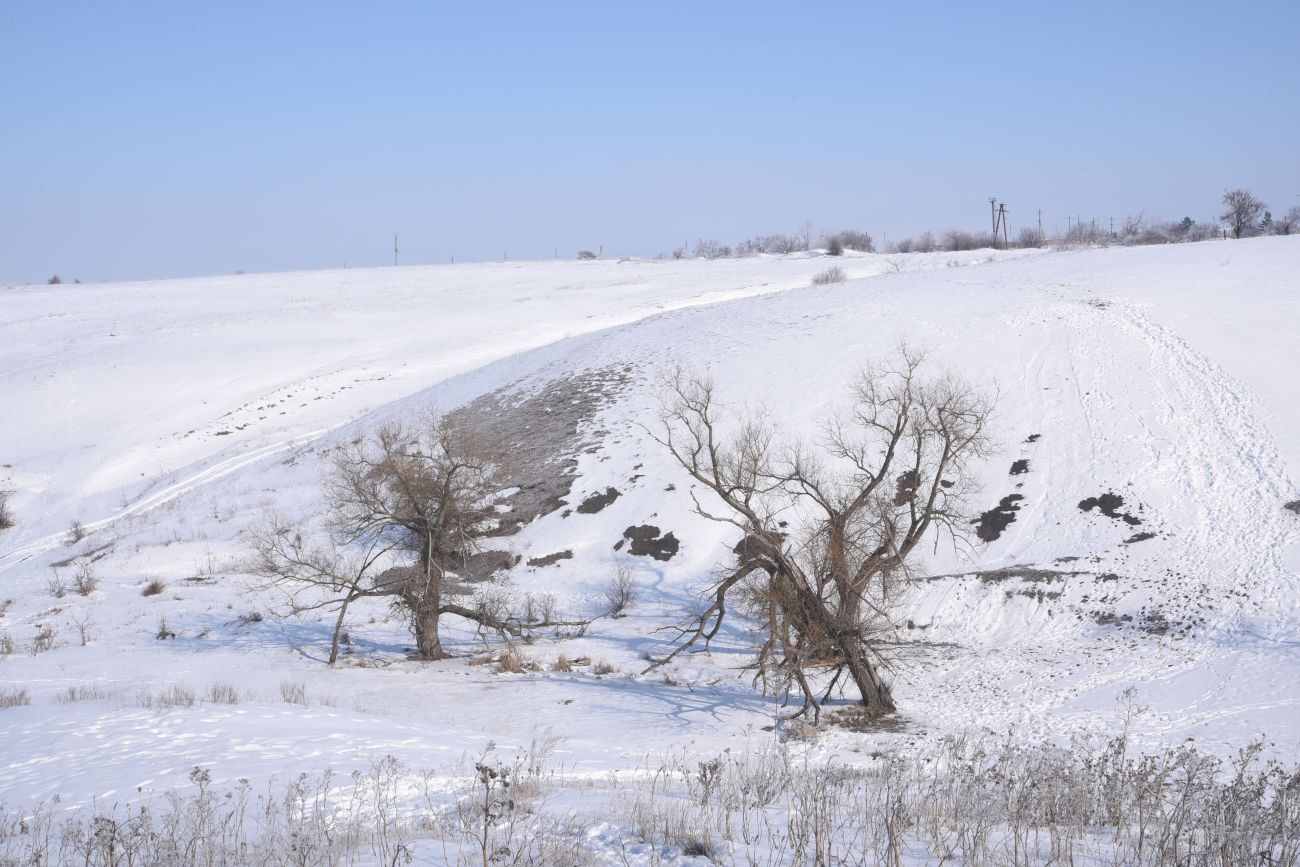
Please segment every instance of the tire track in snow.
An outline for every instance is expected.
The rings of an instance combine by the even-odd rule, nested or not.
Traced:
[[[306,444],[350,422],[344,421],[339,424],[322,428],[227,458],[138,500],[113,515],[83,524],[88,533],[105,528],[122,519],[154,509],[198,488],[250,465]],[[65,546],[65,533],[58,533],[35,540],[15,549],[0,553],[0,573],[39,554]]]
[[[1288,706],[1292,700],[1247,705],[1223,695],[1215,661],[1237,660],[1252,617],[1269,611],[1275,631],[1294,628],[1294,613],[1275,610],[1296,595],[1282,556],[1297,534],[1292,520],[1279,506],[1293,489],[1273,440],[1255,414],[1256,402],[1247,389],[1171,330],[1154,321],[1134,302],[1063,299],[1028,312],[1017,324],[1045,330],[1036,339],[1062,348],[1059,356],[1038,347],[1021,355],[1033,418],[1058,431],[1078,430],[1077,464],[1048,486],[1049,496],[1068,499],[1075,492],[1059,486],[1132,482],[1135,495],[1164,497],[1187,517],[1166,524],[1174,533],[1144,550],[1117,546],[1103,556],[1135,559],[1124,572],[1138,601],[1170,609],[1156,574],[1169,566],[1186,576],[1175,582],[1186,615],[1202,615],[1224,641],[1205,636],[1195,641],[1092,629],[1088,620],[1059,617],[1050,625],[1034,624],[1024,635],[1014,629],[1006,646],[985,649],[980,663],[925,686],[942,698],[930,711],[938,718],[995,726],[1006,718],[996,696],[1015,706],[1020,729],[1050,737],[1095,728],[1099,719],[1088,707],[1127,684],[1156,684],[1179,674],[1204,670],[1214,683],[1204,706],[1172,710],[1164,728],[1177,731],[1258,710]],[[1049,371],[1062,387],[1043,392],[1042,377]],[[1116,477],[1102,480],[1091,475],[1102,466]],[[1256,680],[1261,672],[1253,665],[1242,677]],[[1005,622],[986,627],[1005,636]],[[983,691],[996,698],[988,702],[972,698]],[[957,600],[970,598],[949,588]]]
[[[1218,627],[1231,627],[1243,615],[1264,613],[1265,606],[1295,595],[1283,558],[1286,547],[1296,539],[1296,527],[1280,507],[1293,487],[1272,437],[1255,416],[1256,401],[1247,388],[1172,331],[1149,318],[1136,303],[1116,299],[1102,306],[1086,305],[1084,316],[1094,325],[1124,335],[1138,344],[1147,356],[1150,381],[1162,403],[1157,418],[1163,433],[1140,420],[1141,443],[1149,462],[1137,484],[1165,487],[1190,514],[1165,542],[1165,555],[1200,586],[1215,590],[1214,608]],[[1104,373],[1115,366],[1104,357],[1105,342],[1093,339],[1077,346]]]

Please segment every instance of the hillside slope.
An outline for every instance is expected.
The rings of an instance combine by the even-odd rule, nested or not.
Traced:
[[[1116,693],[1133,684],[1146,706],[1137,735],[1151,744],[1194,739],[1226,752],[1263,733],[1287,756],[1300,749],[1300,516],[1283,507],[1299,497],[1300,393],[1294,337],[1300,316],[1300,238],[1274,238],[1160,248],[853,257],[845,283],[807,286],[828,261],[815,257],[667,263],[545,263],[253,277],[112,287],[3,290],[0,398],[9,411],[0,422],[0,486],[14,488],[17,525],[0,538],[0,632],[25,649],[48,627],[54,648],[0,659],[0,679],[31,694],[32,705],[0,710],[0,800],[64,796],[74,803],[178,784],[196,763],[222,782],[329,767],[345,772],[392,753],[413,767],[437,767],[490,741],[519,745],[547,727],[562,738],[564,764],[581,774],[636,766],[644,756],[678,749],[705,755],[770,739],[778,708],[754,690],[742,666],[749,639],[736,627],[713,652],[642,677],[643,654],[662,646],[657,628],[689,611],[735,538],[692,512],[689,482],[654,440],[661,376],[678,363],[709,373],[732,407],[761,406],[789,430],[811,435],[863,360],[887,357],[901,339],[926,348],[932,363],[997,391],[996,457],[981,468],[980,512],[1017,495],[1011,521],[996,540],[928,549],[911,615],[918,659],[896,675],[901,717],[887,732],[826,731],[809,750],[850,755],[975,729],[1055,739],[1106,732],[1117,723]],[[344,665],[327,669],[328,614],[275,618],[278,599],[253,589],[238,567],[239,531],[271,507],[311,525],[318,519],[321,458],[332,443],[384,418],[468,406],[501,426],[526,424],[519,407],[560,407],[564,384],[583,376],[604,384],[562,444],[573,471],[569,506],[540,516],[504,542],[524,560],[489,589],[591,617],[618,562],[630,567],[644,590],[627,618],[600,618],[584,636],[536,643],[523,653],[547,665],[560,653],[609,662],[617,670],[500,674],[464,661],[484,647],[467,628],[451,631],[458,658],[429,664],[406,661],[410,637],[382,605],[359,608],[348,624],[352,646]],[[217,681],[235,684],[243,701],[158,710],[159,696],[174,683],[202,692]],[[629,527],[671,532],[681,547],[666,561],[614,549]],[[82,567],[99,578],[92,594],[52,596],[51,574],[67,581]],[[59,704],[67,686],[94,684],[90,700]],[[64,533],[75,518],[91,532],[74,543]],[[577,504],[602,493],[609,504],[579,512]],[[568,552],[548,566],[526,562]],[[286,702],[302,683],[306,702]],[[162,618],[175,639],[157,639]]]

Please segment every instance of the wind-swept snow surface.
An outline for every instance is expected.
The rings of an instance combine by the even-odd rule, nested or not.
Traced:
[[[930,547],[909,619],[917,660],[895,674],[900,717],[888,731],[824,731],[806,750],[857,760],[957,732],[994,731],[1059,741],[1114,731],[1120,690],[1133,685],[1147,710],[1133,724],[1141,744],[1195,742],[1225,754],[1262,734],[1289,760],[1300,750],[1300,516],[1285,505],[1300,498],[1295,468],[1300,461],[1300,237],[1124,249],[913,255],[671,262],[524,263],[257,276],[130,285],[0,289],[0,487],[14,489],[15,528],[0,533],[0,632],[15,648],[0,663],[2,685],[29,692],[30,705],[0,710],[0,798],[15,803],[61,794],[71,804],[175,786],[198,764],[220,782],[329,768],[346,773],[390,753],[413,767],[434,766],[493,742],[518,746],[549,727],[567,769],[589,775],[637,767],[646,755],[681,750],[703,756],[771,741],[779,707],[755,691],[743,666],[750,637],[735,624],[715,649],[645,676],[643,655],[664,646],[657,628],[689,614],[735,537],[693,513],[689,481],[654,439],[661,376],[678,363],[710,374],[730,407],[760,406],[786,427],[812,435],[863,360],[886,358],[901,339],[999,396],[994,432],[1002,453],[982,468],[981,538]],[[583,373],[604,371],[619,382],[579,424],[565,504],[500,541],[521,561],[483,589],[586,617],[603,612],[603,591],[621,561],[642,586],[626,618],[598,618],[587,632],[518,648],[541,670],[508,675],[465,661],[485,648],[469,629],[449,631],[456,658],[435,663],[408,662],[409,633],[383,605],[358,606],[348,620],[351,653],[328,669],[329,613],[276,618],[277,597],[249,589],[238,532],[269,507],[318,527],[321,455],[358,426],[436,406],[510,407]],[[90,595],[52,594],[51,576],[70,584],[80,568],[99,578]],[[812,288],[811,276],[838,262],[849,281]],[[629,537],[655,539],[666,559],[630,554]],[[242,695],[235,706],[204,699],[219,681]],[[193,707],[159,699],[176,684],[196,692]],[[58,703],[58,696],[75,685],[94,686],[87,701]],[[559,653],[589,663],[553,672]],[[89,534],[74,542],[66,531],[77,519]]]

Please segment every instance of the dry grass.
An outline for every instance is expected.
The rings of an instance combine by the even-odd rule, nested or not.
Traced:
[[[30,696],[25,688],[15,688],[0,689],[0,709],[29,705],[30,703]]]
[[[142,588],[141,595],[146,597],[158,595],[165,591],[167,585],[159,580],[155,579],[150,581]]]
[[[603,659],[595,661],[592,670],[595,675],[606,675],[615,673],[617,669],[614,665]]]
[[[512,647],[497,660],[496,673],[510,673],[515,674],[522,673],[530,668],[530,661]]]
[[[280,683],[280,692],[282,700],[286,703],[304,706],[308,705],[307,691],[307,687],[304,682],[287,680]]]
[[[34,656],[51,650],[55,645],[56,634],[52,627],[43,625],[38,627],[38,631],[34,637],[30,646],[30,653]]]
[[[60,704],[71,704],[86,701],[102,700],[108,698],[111,694],[98,684],[91,682],[80,684],[70,685],[56,695],[56,702]]]
[[[182,684],[173,684],[156,695],[151,690],[142,690],[137,693],[137,704],[146,709],[169,710],[177,708],[193,708],[197,701],[197,697],[194,691]]]
[[[225,682],[215,682],[209,686],[207,694],[207,702],[214,704],[236,705],[240,703],[240,695],[238,689],[232,684]]]

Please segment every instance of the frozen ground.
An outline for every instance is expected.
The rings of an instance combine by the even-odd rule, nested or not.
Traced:
[[[984,467],[980,511],[1009,502],[1014,519],[995,541],[929,551],[925,582],[911,615],[923,657],[897,678],[901,723],[870,735],[830,730],[805,749],[854,761],[957,732],[1014,730],[1033,740],[1107,735],[1118,723],[1117,693],[1132,684],[1148,710],[1137,720],[1137,741],[1153,746],[1190,740],[1224,754],[1262,734],[1287,761],[1300,755],[1300,516],[1283,506],[1300,498],[1293,467],[1300,465],[1300,237],[1126,249],[798,258],[665,262],[544,262],[262,275],[139,284],[0,288],[0,488],[12,488],[16,526],[0,533],[0,633],[15,649],[0,661],[0,689],[27,689],[32,704],[0,710],[0,800],[21,805],[59,794],[68,806],[178,787],[199,764],[220,784],[330,768],[345,774],[389,753],[413,768],[445,766],[491,742],[516,747],[547,728],[561,739],[556,757],[570,774],[598,776],[674,750],[707,756],[770,742],[776,710],[741,674],[745,637],[734,632],[712,657],[693,656],[670,672],[639,676],[658,627],[688,608],[733,539],[691,513],[687,481],[652,438],[659,375],[678,361],[709,372],[734,406],[761,404],[790,427],[811,430],[863,359],[885,357],[900,338],[928,348],[932,362],[998,388],[997,457]],[[552,566],[515,566],[503,585],[514,596],[553,594],[561,611],[596,615],[626,527],[651,524],[682,542],[672,559],[625,558],[645,590],[627,618],[599,620],[585,636],[524,648],[544,669],[562,651],[616,668],[507,675],[465,661],[482,647],[469,631],[452,631],[455,659],[425,664],[405,660],[410,635],[383,607],[359,608],[348,624],[353,646],[343,665],[327,668],[328,615],[281,619],[236,567],[240,531],[269,506],[314,521],[320,451],[358,426],[434,404],[447,410],[499,389],[516,400],[588,371],[616,371],[622,383],[584,424],[569,504],[614,487],[620,495],[597,513],[547,513],[506,543],[525,559],[571,551]],[[52,575],[71,585],[79,569],[92,569],[99,586],[89,595],[51,593]],[[159,708],[158,696],[177,683],[198,693],[194,707]],[[232,683],[243,696],[234,706],[202,700],[212,683]],[[810,278],[833,263],[845,267],[848,282],[812,288]],[[60,703],[69,686],[94,686],[89,700]],[[42,631],[52,632],[52,649],[30,652]],[[74,520],[89,532],[76,543],[66,537]],[[300,683],[306,703],[283,700]],[[164,617],[175,639],[155,638]]]

